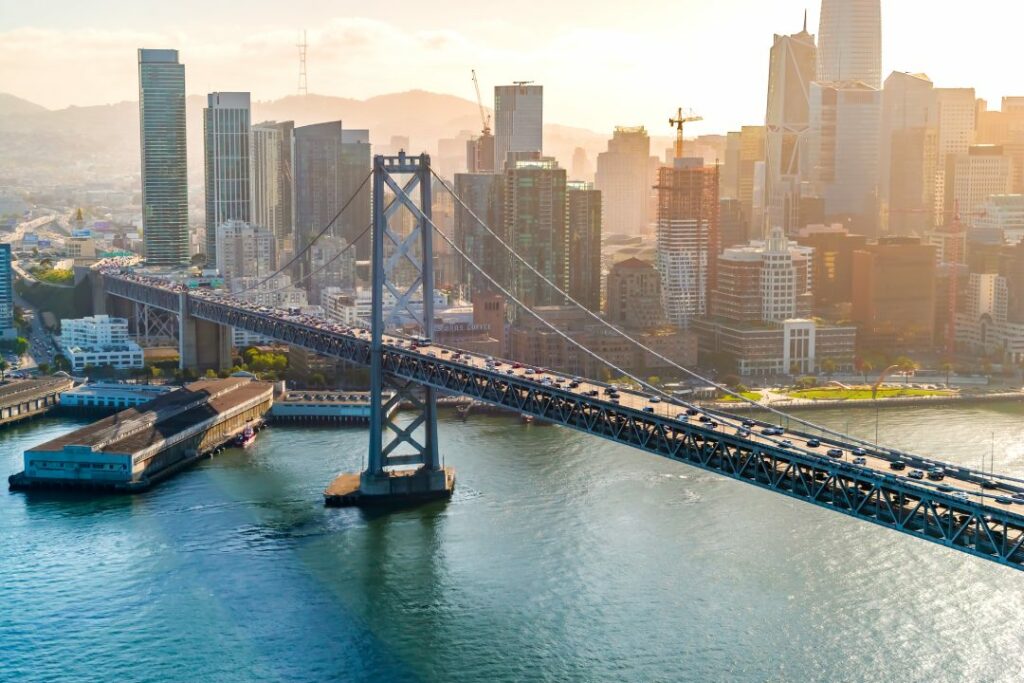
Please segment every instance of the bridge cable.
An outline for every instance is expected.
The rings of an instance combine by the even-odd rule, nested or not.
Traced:
[[[459,247],[428,217],[427,221],[447,244],[503,294],[553,332],[601,363],[665,398],[670,404],[691,408],[699,408],[695,405],[671,395],[621,368],[580,343],[546,320],[496,281],[493,277],[477,264]],[[712,412],[727,425],[739,429],[747,429],[740,421],[746,418],[723,412],[700,409],[705,413]],[[961,467],[960,469],[984,477],[1016,482],[1024,482],[1024,480],[1006,475],[992,474]],[[773,436],[761,434],[757,437],[786,450],[792,450],[792,446]],[[980,498],[997,498],[1001,494],[991,494],[983,491],[967,493]],[[820,454],[801,448],[797,451],[803,454],[820,457]],[[866,445],[872,445],[866,442],[860,442]]]
[[[455,192],[453,188],[440,176],[431,169],[434,176],[463,209],[513,256],[533,273],[567,300],[604,326],[660,360],[696,379],[716,388],[720,391],[756,408],[761,408],[775,415],[846,441],[870,446],[877,451],[882,451],[878,445],[870,441],[849,435],[789,414],[775,408],[768,404],[752,400],[742,394],[709,379],[679,364],[656,351],[612,324],[576,300],[539,271],[487,225]],[[724,411],[713,411],[723,415],[729,415]]]
[[[278,276],[304,255],[308,250],[312,248],[313,244],[329,230],[345,211],[359,195],[362,190],[373,175],[372,169],[362,180],[358,187],[333,217],[313,238],[302,250],[298,252],[286,263],[274,272],[253,285],[244,289],[231,293],[234,295],[241,294],[259,287],[268,281]]]

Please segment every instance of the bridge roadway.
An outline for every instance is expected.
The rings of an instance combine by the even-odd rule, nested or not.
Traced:
[[[605,384],[394,335],[383,336],[383,364],[386,375],[501,406],[747,482],[1015,568],[1024,569],[1024,480],[981,472],[926,457],[794,430],[764,435],[764,428],[782,428],[769,422],[703,410],[682,401],[661,399],[621,388],[614,399]],[[183,286],[131,272],[109,269],[102,271],[104,293],[180,313],[183,304],[189,316],[242,329],[353,362],[369,365],[371,331],[239,301],[209,288],[187,291]],[[946,473],[942,481],[910,478],[912,470],[941,466]],[[906,468],[897,472],[891,466],[894,460],[904,460]],[[842,452],[840,458],[826,455],[831,448]],[[821,442],[817,448],[807,443],[814,438]]]

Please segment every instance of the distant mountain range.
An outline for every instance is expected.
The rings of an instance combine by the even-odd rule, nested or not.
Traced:
[[[0,174],[11,177],[14,170],[45,172],[45,167],[57,163],[95,166],[115,175],[138,173],[138,103],[130,102],[52,110],[12,95],[0,93],[0,143],[9,157],[2,162]],[[386,146],[394,135],[409,136],[411,152],[426,151],[436,155],[438,139],[457,137],[462,131],[478,132],[481,126],[478,107],[474,102],[450,95],[414,90],[360,100],[322,95],[288,96],[280,99],[253,102],[253,122],[294,120],[299,125],[340,119],[346,128],[369,129],[371,142]],[[598,153],[604,150],[610,134],[548,123],[545,127],[545,153],[556,157],[564,167],[570,168],[575,147],[585,148],[592,169]],[[193,94],[186,99],[189,158],[192,173],[202,172],[202,110],[206,98]],[[652,142],[652,153],[658,154],[662,148],[660,139]]]

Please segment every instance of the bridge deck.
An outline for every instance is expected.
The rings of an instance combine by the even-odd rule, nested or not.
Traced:
[[[872,444],[852,443],[793,430],[777,436],[760,433],[769,423],[760,420],[748,432],[743,417],[700,410],[698,415],[685,415],[696,408],[679,400],[657,400],[636,391],[620,390],[617,400],[605,394],[608,385],[584,378],[572,388],[571,377],[434,344],[418,345],[403,337],[389,335],[384,338],[384,371],[393,376],[508,408],[716,472],[1001,563],[1024,569],[1024,488],[1024,479],[983,473],[916,454],[897,453]],[[369,364],[370,332],[241,302],[207,289],[185,294],[181,287],[136,274],[104,276],[108,292],[177,312],[181,301],[190,316],[255,332],[294,345],[361,364]],[[911,478],[913,468],[944,467],[943,482]],[[894,460],[904,460],[907,469],[896,472],[891,466]],[[854,448],[864,450],[861,463],[852,462]],[[841,449],[841,457],[829,457],[827,449]],[[818,448],[807,444],[812,437],[821,440]],[[697,420],[702,415],[718,425],[714,426]]]

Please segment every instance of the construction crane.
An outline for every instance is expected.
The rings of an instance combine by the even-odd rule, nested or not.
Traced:
[[[669,125],[676,128],[675,158],[680,160],[683,156],[683,137],[684,123],[694,122],[704,120],[701,116],[697,115],[691,110],[684,111],[679,107],[675,118],[669,118]]]
[[[482,123],[482,128],[481,132],[483,136],[488,136],[491,134],[490,121],[490,115],[486,113],[485,109],[482,103],[482,99],[479,87],[477,76],[474,68],[471,72]]]

